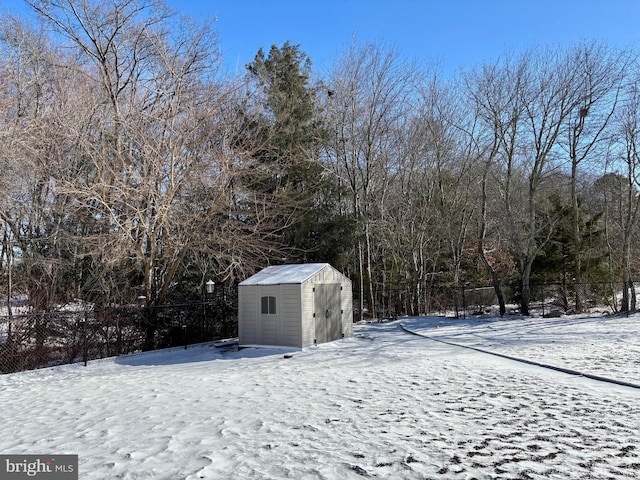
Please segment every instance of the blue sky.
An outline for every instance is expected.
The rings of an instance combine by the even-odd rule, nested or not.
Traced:
[[[519,51],[533,45],[568,45],[584,39],[602,40],[616,46],[638,44],[640,40],[640,0],[349,0],[170,0],[170,4],[190,15],[208,15],[216,18],[226,65],[241,70],[261,46],[268,50],[272,44],[280,45],[287,40],[299,45],[311,58],[315,69],[322,73],[355,37],[358,42],[380,41],[398,48],[403,55],[421,61],[438,60],[446,72],[493,60],[506,51]]]
[[[517,52],[534,45],[569,45],[584,39],[602,40],[613,46],[640,46],[640,0],[355,0],[167,0],[175,9],[191,16],[215,19],[226,67],[232,71],[242,72],[246,63],[251,61],[261,46],[267,51],[272,44],[281,45],[287,40],[299,45],[310,57],[316,72],[322,74],[354,38],[360,43],[374,41],[397,47],[400,52],[411,60],[439,62],[446,73],[495,59],[507,50]],[[23,0],[0,0],[0,10],[23,10]]]

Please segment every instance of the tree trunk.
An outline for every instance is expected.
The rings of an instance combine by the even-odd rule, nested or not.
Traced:
[[[583,290],[582,265],[581,258],[581,246],[582,242],[581,238],[580,225],[579,205],[577,195],[577,162],[573,161],[572,164],[571,190],[572,216],[573,243],[574,253],[574,269],[573,273],[574,279],[575,307],[575,313],[581,313],[584,311]]]
[[[533,259],[526,263],[522,273],[521,284],[521,314],[526,316],[530,315],[529,305],[530,303],[530,278]]]
[[[486,257],[484,245],[484,241],[486,236],[487,208],[487,196],[486,187],[488,172],[491,162],[489,160],[483,173],[481,188],[481,203],[480,230],[478,244],[478,254],[479,258],[487,270],[491,278],[492,285],[496,294],[499,305],[500,315],[501,317],[505,315],[506,309],[503,293],[501,288],[496,270],[490,263]],[[494,145],[498,144],[494,141]],[[494,146],[494,153],[496,150]]]
[[[359,296],[360,312],[359,316],[361,321],[365,320],[364,319],[364,275],[363,254],[362,243],[360,240],[358,243],[358,253],[359,275],[359,281],[360,289]]]
[[[370,317],[372,318],[376,318],[376,312],[375,297],[374,293],[372,273],[371,252],[371,243],[369,223],[368,219],[365,223],[365,230],[366,252],[366,266],[367,288],[367,299]]]
[[[484,246],[482,241],[478,241],[478,255],[481,261],[486,268],[491,278],[492,285],[496,294],[499,306],[500,316],[504,316],[506,312],[506,307],[504,297],[496,270],[492,267],[488,261],[484,252]]]
[[[631,247],[628,235],[625,235],[624,244],[624,258],[623,281],[623,293],[622,298],[621,311],[626,312],[630,312],[635,306],[635,296],[633,290],[631,274]]]

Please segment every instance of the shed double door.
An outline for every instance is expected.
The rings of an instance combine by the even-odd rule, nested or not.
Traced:
[[[343,337],[342,326],[341,297],[341,284],[316,284],[314,290],[315,324],[316,343],[322,343],[332,341]]]

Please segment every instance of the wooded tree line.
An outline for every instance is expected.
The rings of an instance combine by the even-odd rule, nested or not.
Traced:
[[[208,278],[233,291],[237,282],[268,264],[327,261],[352,277],[360,306],[375,317],[383,299],[393,296],[404,313],[419,314],[433,310],[437,288],[490,284],[501,298],[502,285],[516,288],[524,315],[529,311],[531,285],[541,282],[624,282],[622,309],[635,309],[634,279],[638,271],[638,202],[640,123],[640,73],[637,52],[588,41],[567,47],[533,48],[449,76],[406,59],[400,52],[381,43],[351,44],[324,75],[318,75],[301,47],[291,43],[260,50],[241,76],[224,73],[216,31],[210,23],[176,16],[161,0],[26,0],[34,15],[28,18],[6,15],[0,21],[0,158],[2,175],[0,270],[6,300],[25,295],[34,311],[45,311],[77,299],[99,306],[131,303],[140,296],[150,305],[201,298]],[[585,300],[575,288],[574,309],[585,309]]]

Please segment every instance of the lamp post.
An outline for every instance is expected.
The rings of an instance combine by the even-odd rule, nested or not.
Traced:
[[[204,321],[206,322],[206,318],[207,314],[206,309],[207,309],[207,305],[210,305],[213,297],[213,295],[215,288],[215,282],[211,279],[206,282],[205,287],[206,291],[207,301],[204,306],[205,310],[205,317]],[[209,325],[206,329],[206,330],[203,327],[203,332],[205,331],[210,331],[211,327]],[[207,337],[209,337],[208,334]]]
[[[144,295],[139,295],[136,299],[137,303],[142,310],[142,320],[144,324],[145,334],[143,349],[145,351],[153,350],[154,345],[155,327],[151,322],[151,316],[150,307],[147,303],[147,297]]]
[[[184,349],[186,350],[188,346],[187,335],[187,324],[186,319],[182,313],[181,318],[181,323],[183,338],[184,345]]]

